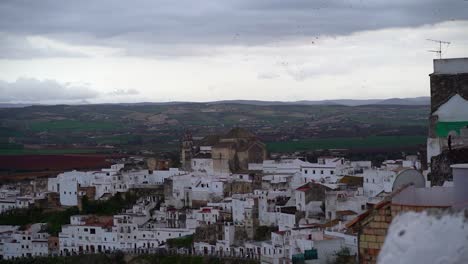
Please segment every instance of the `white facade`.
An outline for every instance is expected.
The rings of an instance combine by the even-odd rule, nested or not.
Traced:
[[[338,212],[343,211],[341,212],[351,211],[355,213],[353,217],[363,212],[367,209],[366,206],[368,200],[366,196],[363,196],[362,189],[355,191],[346,190],[340,191],[330,191],[326,193],[325,207],[326,213],[326,218],[330,220],[338,218]]]
[[[24,257],[44,256],[48,256],[49,254],[48,242],[49,234],[40,231],[45,224],[33,224],[28,230],[24,231],[14,231],[10,234],[8,238],[3,239],[2,249],[3,257],[6,259],[10,259]]]
[[[371,197],[375,197],[377,195],[382,192],[391,192],[393,187],[393,183],[396,178],[396,172],[392,170],[380,169],[373,169],[369,170],[365,170],[363,174],[363,187],[364,195]]]
[[[240,224],[244,223],[247,219],[247,209],[253,209],[255,204],[254,197],[250,195],[236,195],[232,197],[232,217],[235,224]]]

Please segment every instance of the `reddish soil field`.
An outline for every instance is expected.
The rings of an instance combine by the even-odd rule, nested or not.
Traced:
[[[113,158],[117,158],[117,156],[111,155],[13,155],[9,156],[0,156],[0,170],[25,171],[63,171],[77,169],[77,170],[96,169],[106,168],[112,164],[105,159]]]

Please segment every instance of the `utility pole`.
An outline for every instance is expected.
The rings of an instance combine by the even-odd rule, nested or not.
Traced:
[[[446,44],[447,46],[451,43],[450,42],[439,40],[429,39],[425,39],[428,41],[430,41],[435,42],[439,44],[438,50],[427,50],[430,52],[438,53],[439,57],[439,59],[442,59],[442,44]]]

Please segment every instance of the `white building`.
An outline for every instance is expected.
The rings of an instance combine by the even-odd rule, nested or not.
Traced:
[[[42,231],[46,224],[32,224],[27,230],[23,231],[15,231],[9,232],[9,238],[2,239],[2,251],[4,259],[10,259],[24,257],[45,256],[49,256],[49,251],[48,242],[49,234],[43,231]]]

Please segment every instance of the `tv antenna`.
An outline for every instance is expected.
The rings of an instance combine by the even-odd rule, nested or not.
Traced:
[[[446,44],[447,46],[451,43],[450,42],[439,40],[429,39],[427,39],[425,40],[430,41],[435,42],[439,44],[439,46],[437,50],[428,50],[429,52],[433,52],[438,54],[439,55],[439,59],[442,59],[442,44]]]

